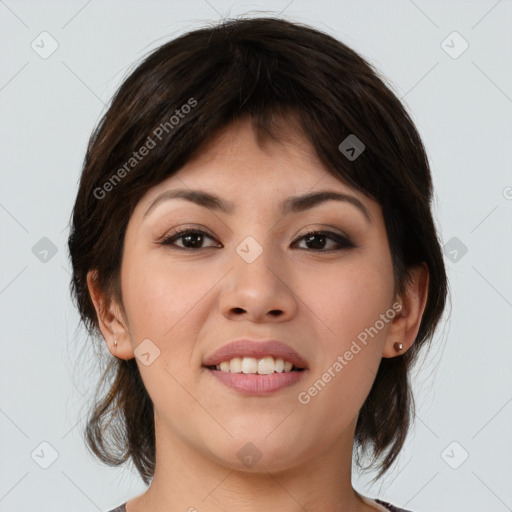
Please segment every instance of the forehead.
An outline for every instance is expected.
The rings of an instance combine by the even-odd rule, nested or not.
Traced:
[[[298,123],[293,119],[273,118],[268,130],[263,129],[257,130],[249,117],[243,117],[224,127],[215,134],[211,139],[198,149],[195,155],[189,160],[189,164],[199,161],[203,162],[208,161],[212,162],[225,159],[245,160],[257,154],[262,158],[282,158],[308,161],[310,165],[321,165],[311,144]]]
[[[178,187],[202,188],[225,196],[231,196],[235,201],[256,196],[261,200],[267,200],[276,195],[290,195],[303,193],[319,187],[346,192],[350,190],[355,195],[362,196],[330,172],[320,160],[310,142],[295,124],[281,121],[275,124],[272,131],[277,136],[278,140],[268,137],[258,140],[258,135],[249,119],[240,119],[221,130],[196,152],[181,169],[149,191],[141,202],[147,204],[164,191]]]
[[[289,215],[303,212],[322,204],[329,204],[329,213],[334,215],[350,208],[358,214],[347,214],[352,223],[359,218],[370,228],[384,231],[380,205],[361,192],[352,188],[327,169],[320,160],[311,144],[299,130],[278,131],[278,140],[268,137],[259,141],[251,122],[239,121],[219,132],[205,144],[175,173],[146,192],[137,205],[129,222],[128,232],[165,222],[167,211],[182,211],[182,206],[194,203],[211,211],[219,218],[228,215],[239,222],[251,221],[276,223],[276,219],[283,219]]]

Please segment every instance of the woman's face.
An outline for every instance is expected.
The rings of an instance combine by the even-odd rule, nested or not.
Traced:
[[[136,357],[143,380],[154,405],[157,436],[171,452],[180,446],[227,466],[246,470],[261,455],[254,469],[283,470],[339,448],[351,446],[358,412],[370,390],[381,358],[391,354],[389,333],[395,300],[392,262],[380,205],[345,185],[325,170],[306,141],[290,133],[291,143],[268,143],[263,150],[258,146],[249,121],[241,121],[223,133],[176,174],[147,192],[138,204],[127,228],[121,271],[121,286],[129,343],[119,345],[118,357]],[[306,368],[297,375],[272,374],[275,381],[289,385],[265,392],[249,392],[229,386],[216,369],[205,368],[205,359],[228,342],[242,338],[260,341],[279,340],[302,356]],[[226,207],[225,211],[212,205],[202,206],[190,200],[162,195],[179,189],[214,194]],[[321,192],[340,193],[345,200],[304,201],[295,209],[282,210],[291,198]],[[230,374],[242,386],[251,378],[269,381],[270,375],[250,375]],[[178,228],[194,232],[172,238]],[[326,237],[306,235],[311,231],[323,231]]]

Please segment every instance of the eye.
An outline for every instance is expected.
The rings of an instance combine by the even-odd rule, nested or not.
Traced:
[[[188,228],[180,228],[160,242],[161,245],[168,246],[172,246],[173,249],[189,250],[200,249],[205,238],[212,240],[214,239],[205,232],[201,230]],[[184,246],[176,245],[175,241],[181,239]]]
[[[323,252],[329,252],[332,250],[336,251],[356,247],[351,240],[345,236],[331,231],[310,231],[298,239],[295,243],[296,243],[304,239],[306,244],[313,245],[312,250]],[[327,250],[323,247],[328,239],[329,240],[335,243],[335,247]]]
[[[309,245],[314,247],[306,247],[306,250],[312,250],[316,252],[324,252],[337,251],[355,247],[351,240],[345,236],[331,231],[310,231],[294,242],[294,245],[303,240]],[[206,248],[201,246],[206,238],[212,240],[215,239],[203,231],[198,229],[184,228],[179,228],[159,243],[162,245],[181,250],[194,250]],[[325,249],[325,245],[327,241],[334,242],[335,247],[330,249]],[[182,246],[176,244],[176,240],[182,240]]]

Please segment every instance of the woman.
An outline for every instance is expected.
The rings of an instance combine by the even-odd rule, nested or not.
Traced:
[[[430,208],[432,185],[428,162],[420,137],[400,102],[363,58],[340,42],[316,29],[279,19],[255,18],[228,21],[183,35],[152,52],[123,83],[90,140],[74,209],[69,246],[73,267],[72,290],[83,321],[91,335],[102,335],[111,354],[104,380],[113,379],[107,393],[97,402],[86,428],[86,441],[95,454],[110,466],[132,460],[149,490],[118,507],[116,511],[217,510],[399,511],[404,509],[359,494],[351,485],[352,455],[361,467],[368,454],[379,478],[392,466],[405,441],[414,405],[407,376],[422,347],[429,343],[445,306],[447,286],[444,264]]]

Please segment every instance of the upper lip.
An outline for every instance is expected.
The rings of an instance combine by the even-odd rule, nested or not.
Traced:
[[[284,343],[277,340],[261,340],[239,339],[228,343],[206,357],[203,362],[203,366],[214,366],[224,361],[228,361],[233,358],[238,357],[242,358],[247,357],[262,358],[266,356],[270,356],[275,358],[281,358],[292,363],[296,368],[307,368],[307,364],[304,358],[299,355],[294,349]]]

